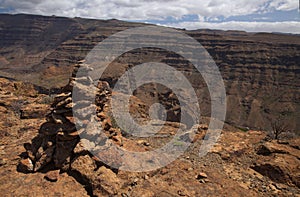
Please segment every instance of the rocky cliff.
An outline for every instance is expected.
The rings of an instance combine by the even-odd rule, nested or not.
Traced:
[[[270,34],[266,33],[251,33],[231,31],[217,31],[207,30],[183,31],[200,42],[207,50],[214,59],[220,70],[226,86],[228,107],[226,120],[233,125],[254,128],[270,129],[270,122],[280,116],[285,117],[290,129],[297,130],[300,125],[300,102],[299,76],[300,42],[299,35]],[[86,54],[99,42],[111,35],[119,31],[133,27],[141,26],[146,24],[131,23],[115,20],[95,20],[76,18],[50,17],[27,15],[8,15],[2,14],[0,18],[0,75],[32,82],[45,87],[61,87],[67,84],[68,80],[77,61],[85,58]],[[198,96],[200,105],[204,115],[210,115],[210,99],[204,83],[200,76],[187,61],[175,54],[157,49],[141,49],[126,53],[117,59],[102,78],[112,85],[118,78],[119,74],[116,70],[124,72],[127,67],[141,63],[155,60],[167,63],[184,73],[195,88]],[[169,106],[171,98],[166,100],[164,96],[169,90],[158,88],[153,86],[151,95],[144,95],[145,89],[149,90],[149,87],[141,87],[135,94],[141,99],[151,101],[155,98],[161,100],[171,109],[175,106]]]

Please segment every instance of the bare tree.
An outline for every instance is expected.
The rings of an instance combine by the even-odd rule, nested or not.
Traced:
[[[274,139],[278,140],[280,136],[284,133],[289,131],[288,128],[288,126],[286,122],[282,117],[280,117],[272,121],[271,122],[272,131],[274,138]]]

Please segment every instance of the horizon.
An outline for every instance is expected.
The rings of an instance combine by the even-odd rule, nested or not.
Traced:
[[[146,24],[172,28],[183,30],[192,31],[204,30],[217,31],[222,31],[227,32],[231,31],[236,32],[255,33],[268,33],[273,34],[292,35],[296,35],[296,36],[300,35],[300,31],[296,33],[285,32],[267,31],[249,31],[237,29],[224,29],[208,28],[202,27],[204,28],[192,29],[188,29],[184,27],[166,26],[168,25],[161,24],[157,24],[149,22],[135,21],[118,19],[114,18],[102,19],[97,18],[81,17],[77,17],[79,16],[72,17],[56,15],[43,15],[39,14],[21,13],[0,13],[0,15],[8,15],[12,16],[23,15],[31,16],[48,17],[67,18],[71,19],[74,18],[74,19],[79,18],[87,20],[102,20],[104,21],[115,20],[132,23],[142,23]]]

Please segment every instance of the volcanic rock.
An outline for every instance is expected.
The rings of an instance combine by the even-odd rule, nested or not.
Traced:
[[[18,170],[21,172],[27,173],[32,172],[33,172],[34,168],[34,166],[32,162],[29,158],[25,159],[22,159],[19,164],[18,166]]]

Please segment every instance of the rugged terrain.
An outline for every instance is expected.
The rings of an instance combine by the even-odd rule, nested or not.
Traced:
[[[115,20],[104,21],[75,18],[50,17],[26,15],[8,15],[2,14],[0,21],[0,196],[119,196],[123,197],[150,196],[300,196],[300,138],[293,132],[285,132],[276,141],[270,130],[270,122],[282,116],[288,127],[285,131],[291,130],[299,132],[299,73],[300,39],[298,35],[292,35],[203,30],[191,31],[181,30],[199,41],[207,50],[214,59],[220,70],[226,86],[228,108],[226,121],[220,139],[205,156],[199,157],[200,146],[207,140],[208,126],[210,110],[210,100],[207,89],[200,74],[196,72],[192,65],[177,54],[155,48],[137,49],[123,54],[115,59],[104,73],[96,86],[88,86],[94,83],[89,77],[77,75],[78,69],[91,70],[90,66],[83,61],[86,55],[96,44],[114,33],[132,27],[146,25]],[[110,103],[111,97],[115,95],[126,96],[121,92],[116,92],[111,89],[125,70],[139,64],[150,61],[164,62],[182,72],[192,84],[198,97],[202,113],[200,124],[194,125],[183,133],[178,133],[178,128],[185,128],[185,125],[178,123],[180,108],[177,97],[168,88],[155,84],[148,84],[138,88],[130,99],[130,114],[141,123],[147,123],[150,117],[149,108],[153,102],[161,102],[167,109],[167,121],[163,124],[158,120],[150,125],[153,129],[163,127],[154,136],[143,138],[130,135],[131,128],[121,129],[112,115]],[[121,169],[130,162],[132,168],[140,168],[139,158],[125,159],[113,146],[133,152],[148,152],[171,142],[175,151],[180,150],[187,143],[191,145],[179,158],[162,168],[145,172],[129,172]],[[73,89],[82,96],[90,96],[91,88],[95,93],[92,103],[85,100],[75,100]],[[149,154],[148,165],[159,164],[160,160]],[[75,126],[73,109],[77,109],[80,124]],[[96,121],[104,131],[100,136],[98,128],[92,126]],[[162,153],[161,157],[169,161],[168,155]]]
[[[112,165],[120,167],[130,161],[125,161],[116,153],[106,150],[99,155],[87,151],[87,147],[93,147],[93,136],[97,135],[97,129],[88,126],[92,121],[99,121],[108,139],[103,142],[108,145],[112,143],[127,150],[141,152],[153,150],[170,140],[181,125],[175,122],[167,122],[162,130],[153,137],[141,139],[132,138],[114,124],[109,112],[109,101],[111,94],[118,94],[111,91],[107,82],[99,82],[96,96],[97,116],[92,116],[88,113],[82,120],[83,124],[87,126],[79,130],[74,127],[74,119],[71,110],[79,104],[80,109],[91,108],[84,101],[73,104],[71,89],[80,87],[81,94],[87,94],[89,79],[80,78],[77,80],[71,79],[69,84],[63,88],[62,92],[53,98],[37,92],[37,88],[32,85],[1,78],[1,159],[0,170],[1,180],[0,192],[2,196],[138,196],[281,196],[299,196],[300,190],[300,176],[299,172],[300,164],[300,138],[274,140],[268,136],[266,132],[252,130],[244,132],[226,124],[218,143],[203,157],[199,157],[199,148],[203,141],[208,128],[205,120],[192,131],[196,136],[192,139],[186,139],[192,143],[187,151],[176,160],[164,167],[153,171],[145,172],[128,172],[112,168],[102,162],[108,158]],[[131,110],[133,114],[138,114],[147,119],[147,106],[135,96],[131,103]],[[175,146],[181,147],[184,140],[178,142]],[[15,105],[21,100],[26,100],[20,105]]]
[[[300,114],[299,103],[299,79],[300,39],[299,35],[274,34],[266,33],[250,33],[235,31],[226,31],[202,30],[190,31],[180,30],[198,40],[207,50],[215,61],[220,70],[226,86],[228,109],[226,122],[239,127],[246,127],[260,129],[270,129],[270,123],[283,115],[288,125],[290,130],[298,131]],[[19,14],[20,15],[11,15],[1,14],[0,23],[0,75],[29,82],[45,87],[62,87],[67,84],[68,80],[77,61],[85,58],[88,52],[99,42],[115,33],[126,29],[146,25],[138,23],[131,23],[115,20],[91,20],[79,18],[48,17]],[[114,62],[113,69],[119,67],[122,72],[127,68],[133,65],[154,60],[167,63],[185,74],[196,90],[203,113],[208,117],[210,112],[209,101],[209,96],[201,77],[188,62],[172,52],[155,49],[141,49],[125,53]],[[111,86],[117,79],[119,72],[109,73],[104,80],[111,82]],[[146,95],[140,94],[141,99],[153,99]],[[155,96],[159,97],[167,92],[164,91]]]

